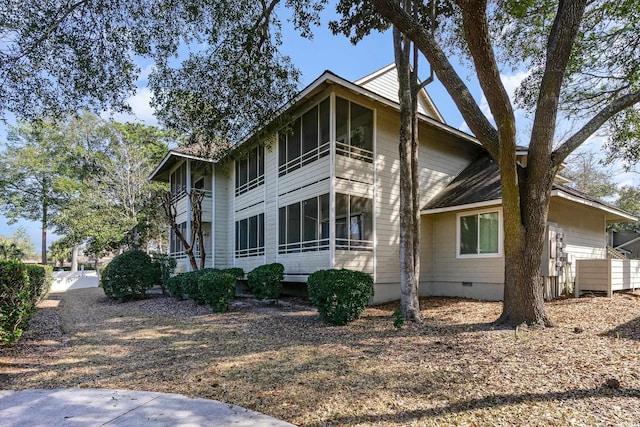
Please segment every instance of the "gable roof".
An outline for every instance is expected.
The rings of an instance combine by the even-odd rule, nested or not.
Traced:
[[[168,181],[168,175],[170,171],[177,163],[183,159],[189,159],[212,163],[217,163],[218,159],[225,149],[216,145],[199,142],[191,145],[177,147],[170,149],[163,159],[150,175],[149,180]]]
[[[370,88],[364,87],[341,77],[329,70],[325,70],[322,74],[306,87],[300,91],[296,97],[286,104],[274,115],[274,119],[268,124],[260,129],[256,129],[245,138],[234,146],[237,147],[252,140],[257,136],[265,135],[263,131],[271,126],[276,122],[275,118],[293,110],[303,102],[310,99],[323,90],[332,85],[338,85],[356,94],[395,110],[399,112],[400,106],[396,95],[395,100],[387,98],[386,96],[375,91]],[[440,120],[423,113],[418,112],[418,117],[419,121],[426,123],[440,130],[458,137],[465,141],[479,146],[478,140],[473,136],[453,127],[448,125]]]
[[[422,208],[421,214],[432,214],[444,212],[498,205],[502,204],[502,198],[500,182],[500,174],[497,162],[493,160],[489,154],[484,153],[472,162],[435,197]],[[551,197],[557,197],[597,209],[606,212],[608,221],[638,221],[636,217],[614,206],[592,197],[587,194],[558,183],[553,183]]]
[[[399,103],[399,86],[397,69],[395,63],[392,63],[366,76],[354,81],[355,84],[379,94],[393,101]],[[425,115],[445,123],[445,120],[428,94],[425,88],[422,88],[419,93],[418,106],[418,112]]]

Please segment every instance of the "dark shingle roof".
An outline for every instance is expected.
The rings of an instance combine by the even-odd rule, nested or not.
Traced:
[[[484,153],[471,163],[439,194],[421,209],[428,210],[454,207],[489,201],[497,201],[501,199],[500,173],[497,163],[488,154]],[[632,215],[614,206],[573,188],[557,183],[553,183],[552,190],[558,190],[569,195],[595,204],[595,206],[630,216]]]
[[[433,209],[464,205],[492,200],[501,199],[500,177],[498,165],[488,154],[484,154],[468,165],[439,195],[438,195],[423,207],[423,210]]]

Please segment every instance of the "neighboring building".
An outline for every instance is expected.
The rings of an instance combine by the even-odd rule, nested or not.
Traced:
[[[640,259],[640,233],[629,231],[610,231],[611,242],[611,246],[629,259]]]
[[[250,137],[242,143],[243,157],[232,161],[233,154],[219,162],[208,160],[183,149],[171,150],[150,178],[169,183],[178,203],[178,222],[188,235],[191,223],[186,189],[199,188],[207,193],[202,207],[207,253],[207,266],[241,267],[247,272],[259,265],[278,261],[285,266],[285,281],[305,282],[308,275],[319,269],[336,268],[356,269],[373,275],[375,285],[375,303],[399,298],[399,186],[397,77],[395,67],[391,65],[355,82],[351,82],[327,71],[301,92],[285,112],[293,118],[287,133],[278,131],[272,139],[263,141]],[[465,296],[486,299],[501,299],[504,280],[504,260],[502,248],[502,217],[498,169],[475,138],[447,125],[426,92],[422,91],[419,106],[421,224],[421,294]],[[547,246],[546,275],[555,278],[548,283],[558,285],[556,259],[606,257],[606,223],[613,221],[634,221],[631,215],[556,183],[553,190],[549,215],[551,240]],[[183,270],[189,268],[185,255],[172,233],[171,252]],[[518,153],[522,165],[526,165],[526,148]]]

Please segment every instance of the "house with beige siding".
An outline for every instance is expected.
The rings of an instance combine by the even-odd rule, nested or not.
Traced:
[[[321,269],[346,268],[366,272],[375,279],[375,303],[399,298],[399,170],[398,147],[399,111],[396,70],[393,64],[352,83],[327,70],[282,111],[292,120],[286,128],[257,133],[238,144],[239,148],[218,161],[181,147],[170,151],[152,174],[151,179],[168,182],[179,212],[177,222],[188,236],[191,225],[188,192],[194,189],[204,192],[202,216],[207,267],[241,267],[247,272],[262,264],[278,262],[285,266],[285,280],[303,287],[309,274]],[[427,92],[422,90],[419,105],[421,228],[421,294],[426,295],[453,295],[496,300],[502,297],[504,262],[502,251],[502,216],[497,168],[475,138],[446,124]],[[631,215],[557,184],[554,190],[549,219],[554,241],[550,243],[547,274],[561,275],[558,259],[606,257],[606,224],[611,221],[636,220]],[[190,268],[182,246],[172,233],[169,253],[178,260],[181,270]],[[518,154],[526,166],[526,148]],[[565,262],[566,271],[574,267]],[[558,278],[549,282],[556,287]]]

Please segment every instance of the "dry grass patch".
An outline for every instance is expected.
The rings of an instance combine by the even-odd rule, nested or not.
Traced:
[[[2,350],[0,357],[0,388],[104,387],[182,393],[236,404],[305,426],[342,425],[632,425],[640,420],[640,298],[629,294],[555,301],[547,306],[558,328],[495,329],[488,323],[498,317],[501,304],[446,298],[422,299],[425,325],[393,329],[393,304],[366,309],[363,318],[345,327],[325,327],[314,310],[299,299],[285,300],[282,304],[270,305],[250,299],[236,300],[227,314],[212,314],[208,308],[163,297],[121,304],[107,300],[100,289],[83,289],[50,296],[61,301],[39,310],[20,344]]]

